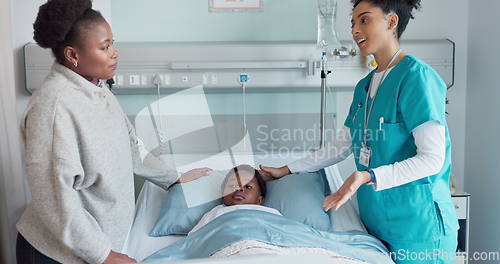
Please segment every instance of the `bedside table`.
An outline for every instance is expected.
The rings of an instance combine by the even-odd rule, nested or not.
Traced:
[[[469,223],[470,201],[470,194],[466,193],[453,193],[452,196],[453,203],[454,203],[460,227],[458,231],[458,241],[457,254],[455,260],[455,264],[467,264],[468,260],[467,258],[469,251]]]

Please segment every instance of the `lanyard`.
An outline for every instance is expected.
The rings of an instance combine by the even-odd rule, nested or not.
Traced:
[[[369,88],[367,92],[365,103],[364,120],[364,144],[366,147],[367,143],[367,138],[366,134],[367,134],[368,123],[373,107],[376,96],[380,87],[383,82],[390,67],[393,62],[398,58],[402,51],[402,49],[399,49],[394,55],[384,71],[379,83],[379,88],[375,93],[375,94],[372,99],[372,101],[370,105],[369,111],[367,113],[368,107],[368,100],[370,96],[372,87],[373,85],[373,75],[372,77]]]

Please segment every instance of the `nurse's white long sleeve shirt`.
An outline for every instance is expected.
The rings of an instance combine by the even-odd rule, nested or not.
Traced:
[[[375,190],[379,191],[395,187],[439,173],[445,161],[446,147],[445,127],[436,121],[428,121],[415,128],[412,132],[417,149],[417,153],[414,157],[392,164],[382,166],[373,169],[376,179]],[[294,162],[288,165],[291,172],[296,173],[305,171],[310,172],[316,171],[335,164],[349,157],[352,153],[352,140],[350,136],[350,129],[344,126],[341,132],[329,145],[314,152],[302,159]],[[375,73],[374,80],[370,96],[374,96],[379,86],[382,73]]]
[[[378,191],[399,186],[419,179],[437,174],[441,169],[444,163],[445,157],[445,127],[435,121],[429,121],[419,126],[412,131],[417,149],[417,154],[413,157],[396,163],[375,168],[373,170],[376,176],[376,183],[373,188]],[[292,173],[307,172],[312,172],[341,162],[352,154],[352,144],[350,136],[344,138],[336,139],[326,147],[319,150],[308,155],[304,158],[287,165]],[[344,126],[342,132],[349,136],[349,128]]]

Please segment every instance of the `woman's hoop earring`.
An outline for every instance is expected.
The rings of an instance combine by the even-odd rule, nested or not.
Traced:
[[[78,67],[78,62],[76,60],[74,63],[75,68],[76,67]]]

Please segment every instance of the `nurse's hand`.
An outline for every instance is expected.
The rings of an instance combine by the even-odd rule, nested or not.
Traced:
[[[259,171],[265,181],[269,181],[278,179],[284,176],[291,174],[290,170],[289,170],[288,166],[284,166],[279,168],[270,167],[262,166],[264,165],[259,165],[260,170]]]
[[[198,168],[189,171],[181,175],[182,176],[178,179],[177,183],[184,183],[196,180],[204,176],[208,176],[212,170],[213,169],[207,168]]]
[[[354,195],[361,185],[365,184],[370,183],[371,177],[369,172],[363,171],[356,171],[349,177],[339,189],[338,191],[326,197],[325,196],[325,201],[323,204],[324,210],[327,211],[333,208],[335,212],[344,204]]]
[[[131,258],[124,254],[119,253],[112,251],[111,251],[106,259],[103,263],[104,264],[120,264],[137,263],[137,261],[135,259]]]

